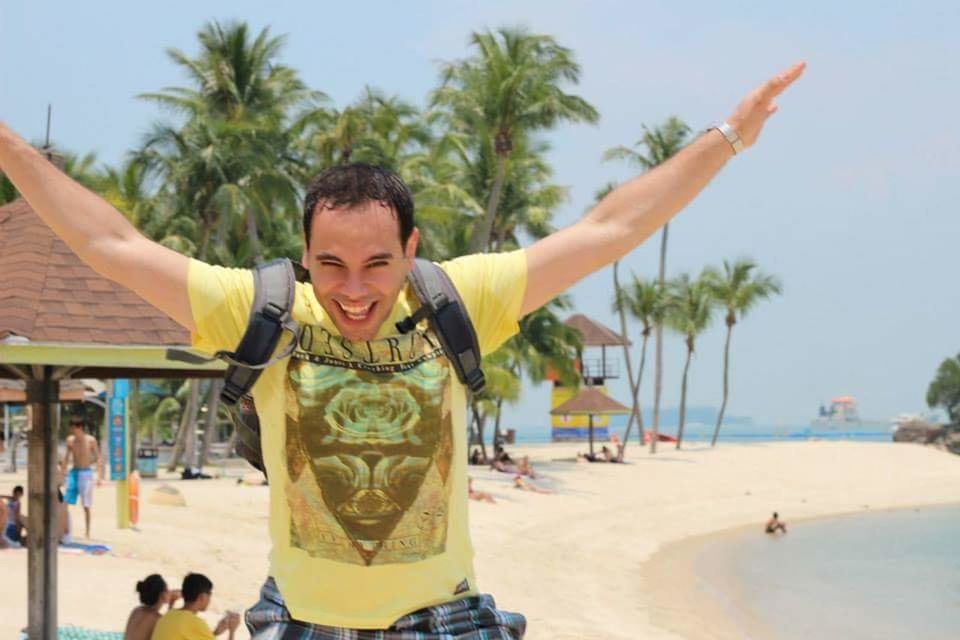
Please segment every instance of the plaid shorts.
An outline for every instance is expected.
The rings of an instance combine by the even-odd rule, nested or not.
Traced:
[[[245,622],[252,640],[521,640],[525,631],[526,621],[524,615],[497,610],[492,596],[483,594],[415,611],[402,617],[386,630],[358,630],[332,627],[292,620],[273,578],[268,578],[262,587],[260,601],[245,613]]]

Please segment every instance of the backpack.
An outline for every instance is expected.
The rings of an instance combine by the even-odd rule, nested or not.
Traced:
[[[261,448],[259,419],[250,391],[265,368],[290,355],[295,348],[299,337],[299,329],[292,317],[296,281],[309,279],[306,270],[287,259],[278,259],[254,267],[254,297],[246,330],[234,352],[220,351],[207,360],[186,353],[168,350],[168,358],[191,362],[220,359],[228,363],[220,399],[228,408],[237,433],[236,451],[254,467],[265,473]],[[464,304],[448,275],[436,263],[418,257],[408,279],[421,306],[411,315],[395,324],[403,335],[413,330],[419,322],[426,319],[436,335],[460,382],[473,394],[481,393],[485,384],[477,335]],[[274,355],[285,332],[291,335],[290,342]]]

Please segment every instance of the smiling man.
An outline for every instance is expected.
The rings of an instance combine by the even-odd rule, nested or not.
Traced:
[[[302,329],[294,354],[267,369],[253,390],[261,425],[264,462],[271,480],[270,576],[245,620],[253,638],[505,639],[522,637],[526,624],[522,615],[497,610],[492,598],[476,590],[467,520],[465,394],[435,337],[425,324],[402,336],[394,324],[414,311],[417,300],[406,285],[419,240],[410,193],[398,176],[364,164],[327,169],[309,187],[305,201],[303,266],[310,271],[312,284],[297,286],[293,314]],[[518,321],[584,277],[632,251],[693,199],[734,154],[752,145],[775,108],[773,100],[804,71],[799,63],[753,90],[724,123],[709,130],[661,166],[617,188],[580,221],[526,248],[505,254],[467,256],[441,264],[463,298],[484,354],[492,352],[518,329]],[[192,332],[196,347],[209,351],[234,349],[245,329],[254,296],[251,271],[215,267],[184,257],[145,238],[105,201],[71,181],[22,140],[0,124],[0,166],[41,217],[91,268],[132,290]]]

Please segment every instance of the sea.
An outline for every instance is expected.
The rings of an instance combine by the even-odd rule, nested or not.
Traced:
[[[750,424],[748,425],[726,425],[721,429],[719,441],[735,443],[794,441],[815,439],[830,440],[846,440],[862,442],[892,442],[892,427],[882,426],[852,430],[815,428],[809,424],[787,425],[772,425]],[[519,444],[540,444],[552,442],[550,425],[515,426],[515,441]],[[709,442],[712,438],[714,425],[706,423],[687,423],[684,432],[684,442]],[[661,427],[659,432],[671,436],[677,436],[677,426],[668,424]],[[625,429],[625,422],[615,423],[609,429],[622,437]],[[637,430],[635,425],[631,433],[633,438],[637,438]],[[490,442],[490,435],[485,433],[485,438]]]
[[[787,640],[831,639],[854,640],[955,640],[960,637],[960,505],[866,513],[794,523],[785,535],[766,535],[760,530],[710,541],[701,549],[694,566],[705,597],[713,598],[742,629],[742,637]]]

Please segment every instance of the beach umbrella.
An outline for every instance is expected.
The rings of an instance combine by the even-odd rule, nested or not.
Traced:
[[[551,410],[551,415],[588,415],[589,452],[592,459],[594,455],[593,437],[594,431],[593,416],[619,414],[629,414],[631,409],[605,394],[595,387],[586,386],[577,395]]]

